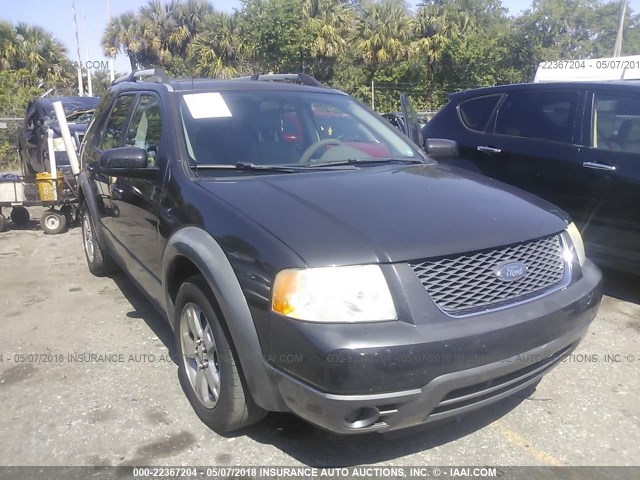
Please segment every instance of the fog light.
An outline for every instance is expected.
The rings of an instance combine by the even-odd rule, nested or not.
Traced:
[[[380,413],[377,407],[362,407],[351,412],[345,416],[344,421],[346,427],[356,429],[368,427],[374,424],[379,419]]]

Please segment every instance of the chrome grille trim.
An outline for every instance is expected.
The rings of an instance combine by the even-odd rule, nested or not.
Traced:
[[[427,292],[438,308],[448,315],[456,317],[461,317],[508,307],[545,295],[565,286],[569,282],[570,267],[565,260],[563,254],[567,244],[561,233],[537,240],[500,248],[437,259],[413,261],[409,263]],[[494,272],[498,266],[510,261],[526,263],[528,272],[525,277],[511,282],[505,282],[497,278]]]

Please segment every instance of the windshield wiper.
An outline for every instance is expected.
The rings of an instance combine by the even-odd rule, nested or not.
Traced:
[[[239,162],[235,164],[197,164],[197,169],[200,170],[206,169],[223,170],[234,170],[257,171],[270,171],[286,173],[296,173],[307,168],[303,166],[264,165],[260,165],[252,163],[243,162]]]
[[[269,171],[287,173],[298,173],[306,171],[310,168],[310,165],[263,165],[245,162],[239,162],[235,164],[197,164],[196,169],[230,169],[250,171]],[[340,162],[332,163],[327,163],[325,164],[311,165],[319,170],[335,170],[334,165],[338,167],[346,165]]]
[[[388,158],[366,158],[362,159],[350,158],[342,160],[333,161],[316,163],[310,163],[306,166],[310,168],[325,167],[345,165],[353,165],[377,163],[404,163],[421,164],[425,163],[423,160],[411,158],[397,158],[392,157]]]

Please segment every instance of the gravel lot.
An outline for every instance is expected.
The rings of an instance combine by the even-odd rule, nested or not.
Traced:
[[[78,227],[57,237],[44,235],[34,220],[29,228],[0,233],[0,446],[0,465],[352,465],[640,465],[640,279],[606,271],[607,295],[588,336],[573,356],[547,375],[534,393],[506,400],[462,420],[439,427],[385,435],[340,437],[324,432],[288,414],[272,414],[260,424],[234,436],[222,437],[207,429],[193,413],[177,382],[177,367],[171,360],[174,338],[168,326],[123,274],[110,278],[93,278],[86,266]],[[111,358],[87,358],[92,353]]]

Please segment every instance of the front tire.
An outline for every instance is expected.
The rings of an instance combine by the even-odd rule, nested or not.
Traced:
[[[233,351],[230,338],[224,328],[220,317],[209,300],[212,294],[205,280],[200,275],[190,278],[182,284],[177,294],[174,320],[179,369],[178,376],[184,392],[199,418],[210,428],[218,433],[222,433],[237,430],[260,421],[267,413],[255,404],[248,390],[243,383],[238,361]]]
[[[82,229],[82,236],[85,255],[90,272],[99,277],[108,275],[117,272],[117,267],[115,263],[108,253],[104,251],[97,240],[96,234],[95,225],[85,201],[81,207]]]

